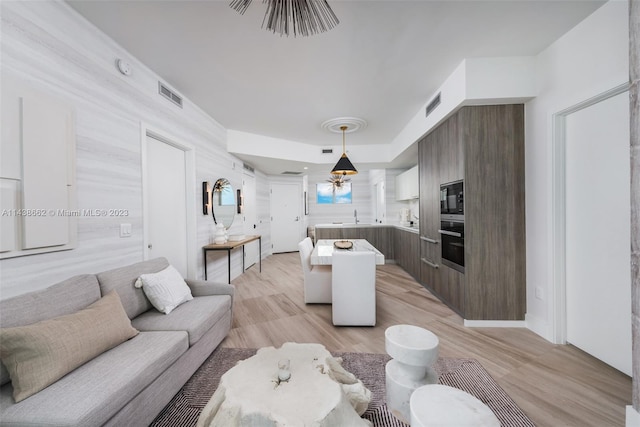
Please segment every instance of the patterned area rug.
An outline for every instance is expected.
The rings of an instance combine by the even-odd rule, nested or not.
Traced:
[[[239,361],[254,355],[257,349],[217,348],[151,424],[152,427],[182,427],[195,426],[202,410],[216,389],[221,376]],[[503,427],[510,426],[519,427],[534,426],[534,424],[479,363],[474,359],[439,358],[434,367],[439,375],[439,383],[463,390],[471,394],[487,405],[495,414]],[[393,416],[386,406],[385,399],[385,365],[390,357],[384,354],[337,352],[333,352],[334,357],[343,357],[343,366],[361,380],[372,393],[372,400],[363,418],[370,420],[375,427],[409,427]]]

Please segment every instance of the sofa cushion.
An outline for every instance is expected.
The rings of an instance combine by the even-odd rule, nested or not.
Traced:
[[[164,269],[169,265],[168,261],[164,258],[157,258],[155,259],[141,262],[96,274],[98,280],[102,295],[105,295],[112,290],[116,290],[120,296],[127,315],[131,319],[152,308],[152,305],[145,295],[142,289],[137,289],[134,285],[141,274],[155,273]]]
[[[178,271],[170,265],[166,268],[156,273],[144,274],[139,277],[135,284],[136,289],[142,287],[145,294],[155,308],[164,314],[168,314],[178,306],[183,303],[193,299],[190,289]]]
[[[173,364],[188,348],[188,335],[184,332],[141,332],[137,336],[102,354],[38,393],[18,403],[14,403],[11,396],[12,388],[9,383],[0,389],[0,409],[2,413],[2,423],[17,426],[96,426],[103,425],[131,400]]]
[[[76,312],[99,300],[101,295],[96,275],[79,275],[55,284],[48,288],[20,295],[0,301],[0,327],[5,328],[25,325],[52,318]],[[9,375],[3,363],[0,369],[0,385],[9,382]]]
[[[124,311],[117,293],[113,291],[104,297],[87,307],[75,313],[41,321],[31,325],[0,329],[0,357],[10,373],[14,399],[19,402],[43,389],[83,364],[108,350],[137,335],[138,331],[132,327],[129,319]]]
[[[181,305],[169,314],[165,315],[155,310],[151,310],[146,312],[132,320],[132,325],[140,331],[175,331],[180,330],[187,331],[189,336],[189,345],[192,346],[219,320],[231,309],[231,296],[223,295],[225,296],[210,296],[196,297],[189,301]]]

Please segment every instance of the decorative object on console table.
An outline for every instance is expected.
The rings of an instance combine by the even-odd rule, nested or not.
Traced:
[[[226,239],[224,226],[222,222],[218,222],[216,226],[216,232],[214,242],[216,244],[222,244],[226,243]]]

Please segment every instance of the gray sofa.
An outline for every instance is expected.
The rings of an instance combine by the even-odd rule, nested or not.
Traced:
[[[141,331],[137,336],[105,352],[81,366],[38,393],[15,404],[13,399],[11,382],[6,368],[0,365],[0,426],[144,426],[150,423],[226,336],[231,328],[234,287],[230,285],[186,280],[194,298],[178,307],[167,316],[154,309],[142,290],[133,286],[140,274],[155,273],[169,266],[166,259],[159,258],[100,273],[76,276],[45,289],[0,301],[0,327],[20,326],[76,312],[93,303],[112,290],[116,290],[133,327]]]

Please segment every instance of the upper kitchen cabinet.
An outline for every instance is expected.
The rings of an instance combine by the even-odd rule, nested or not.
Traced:
[[[524,194],[524,105],[465,106],[421,140],[419,146],[420,188],[421,282],[468,320],[523,320],[526,307]],[[440,185],[464,179],[464,219],[463,238],[465,264],[463,273],[442,264],[442,248],[440,208]]]
[[[396,176],[396,200],[399,201],[410,200],[419,198],[419,178],[418,165]]]

